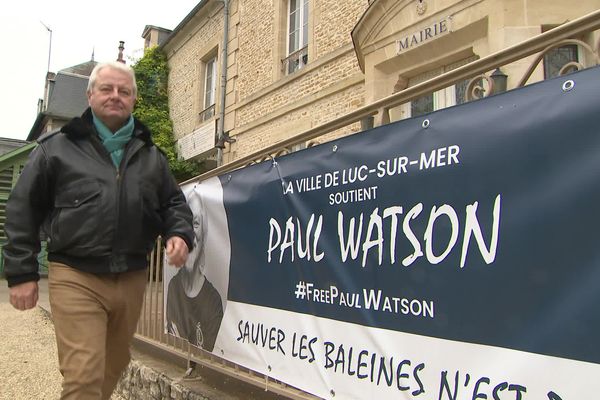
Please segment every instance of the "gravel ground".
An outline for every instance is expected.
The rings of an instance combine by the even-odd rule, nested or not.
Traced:
[[[39,307],[23,312],[14,309],[10,304],[0,303],[0,325],[1,329],[0,356],[0,399],[4,400],[37,399],[56,399],[60,398],[61,382],[62,378],[58,369],[56,346],[53,325],[46,313]]]
[[[10,304],[0,301],[0,400],[14,400],[59,399],[60,395],[62,377],[58,369],[56,346],[53,324],[47,313],[39,307],[26,311],[15,310]],[[123,400],[118,396],[114,395],[112,400]]]

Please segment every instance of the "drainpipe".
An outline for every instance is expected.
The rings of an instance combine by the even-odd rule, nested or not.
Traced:
[[[220,101],[219,116],[217,130],[217,139],[218,143],[223,143],[224,129],[225,108],[226,94],[227,72],[228,39],[229,27],[229,0],[222,0],[224,7],[223,12],[224,19],[223,34],[222,53],[221,58],[222,64],[221,69],[220,92]],[[219,147],[217,149],[217,166],[221,166],[223,163],[223,148]]]

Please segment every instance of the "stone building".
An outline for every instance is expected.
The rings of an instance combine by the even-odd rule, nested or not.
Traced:
[[[167,55],[169,66],[169,106],[181,155],[188,159],[216,158],[226,163],[341,116],[368,104],[470,62],[494,53],[600,8],[600,0],[584,0],[572,3],[554,0],[229,0],[202,0],[160,45]],[[468,81],[463,81],[390,110],[392,120],[413,116],[465,102]],[[553,76],[568,62],[589,66],[595,64],[594,54],[574,42],[549,51],[530,77],[529,82]],[[509,89],[515,86],[533,61],[531,57],[502,67],[494,73]],[[318,138],[322,141],[361,130],[361,124],[356,123]],[[597,32],[577,39],[592,47],[599,40]],[[146,29],[144,34],[149,36],[153,29]]]

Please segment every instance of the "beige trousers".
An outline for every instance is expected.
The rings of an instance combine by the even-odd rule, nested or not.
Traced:
[[[48,284],[52,317],[55,327],[60,371],[63,376],[61,400],[100,400],[109,399],[123,371],[130,361],[130,345],[138,322],[147,280],[147,270],[114,274],[99,275],[82,272],[63,264],[51,262],[49,266]]]

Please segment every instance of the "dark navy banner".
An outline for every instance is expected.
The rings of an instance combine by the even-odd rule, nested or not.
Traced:
[[[565,400],[592,399],[600,392],[600,313],[596,310],[600,301],[600,184],[600,69],[594,68],[488,98],[380,127],[184,187],[194,214],[198,247],[185,269],[165,268],[165,330],[223,358],[323,398],[352,399],[376,398],[438,400],[479,399]]]
[[[595,343],[600,331],[600,289],[600,249],[597,232],[600,226],[598,174],[600,170],[600,81],[597,68],[422,117],[402,121],[244,169],[222,178],[232,246],[230,300],[314,315],[364,325],[600,363],[600,347]],[[576,82],[571,90],[562,87],[569,78]]]

